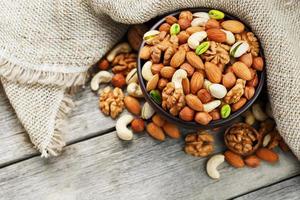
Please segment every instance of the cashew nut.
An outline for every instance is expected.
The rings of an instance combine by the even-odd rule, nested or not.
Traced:
[[[116,123],[116,129],[117,135],[120,139],[125,140],[132,140],[133,136],[133,132],[129,129],[128,130],[127,126],[134,118],[133,116],[129,114],[125,114],[118,119]]]
[[[151,78],[153,77],[153,74],[151,70],[152,64],[152,62],[150,61],[148,61],[143,65],[142,70],[142,75],[144,79],[148,81],[152,79]]]
[[[197,12],[192,15],[195,17],[192,21],[191,24],[191,26],[204,26],[210,18],[208,13],[204,12]]]
[[[172,77],[172,82],[174,85],[175,89],[183,88],[182,87],[182,79],[187,78],[187,73],[186,71],[182,69],[177,69],[179,70],[176,70]]]
[[[267,114],[264,113],[262,107],[261,109],[261,105],[258,103],[254,103],[256,104],[253,104],[252,108],[252,112],[256,120],[261,121],[263,121],[267,119],[268,118]]]
[[[105,71],[101,71],[99,72],[92,78],[91,83],[91,88],[93,91],[97,91],[99,88],[99,84],[102,83],[106,83],[110,82],[112,78],[112,74],[109,72]]]
[[[127,53],[131,52],[131,48],[129,44],[126,42],[122,42],[124,43],[121,43],[114,47],[109,53],[106,58],[109,62],[112,62],[116,56],[117,55],[121,53]]]
[[[214,100],[208,103],[204,104],[203,105],[203,110],[206,112],[210,112],[216,108],[221,105],[221,101],[219,100]]]
[[[155,112],[151,106],[150,106],[148,102],[144,102],[146,103],[143,105],[141,116],[143,119],[147,119],[146,120],[151,118]]]
[[[130,96],[137,97],[143,97],[143,95],[142,91],[140,87],[136,82],[134,82],[130,83],[127,87],[127,92]]]
[[[137,69],[135,68],[133,69],[127,74],[126,79],[126,83],[127,85],[133,82],[137,83],[138,82]]]
[[[225,161],[225,156],[221,154],[219,154],[212,156],[208,161],[206,166],[207,174],[213,179],[218,179],[220,178],[220,174],[217,169],[217,167]]]
[[[247,110],[244,114],[243,112],[243,117],[245,117],[245,123],[249,125],[253,125],[255,122],[255,118],[253,114],[250,110]]]
[[[230,31],[229,31],[222,29],[220,30],[223,31],[226,35],[226,43],[230,45],[233,45],[235,42],[235,38],[234,34]]]
[[[187,42],[189,47],[193,49],[196,49],[198,45],[199,45],[201,41],[205,39],[207,37],[207,33],[204,31],[199,31],[201,32],[196,32],[194,33],[189,37]]]
[[[273,113],[270,102],[269,101],[266,105],[266,113],[270,118],[274,118]]]

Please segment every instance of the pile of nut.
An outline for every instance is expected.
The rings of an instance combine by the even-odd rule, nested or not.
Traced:
[[[165,17],[165,22],[161,24],[157,30],[151,30],[145,33],[143,37],[145,44],[140,51],[139,57],[145,61],[142,67],[142,76],[147,83],[146,89],[153,100],[172,115],[176,116],[185,121],[195,121],[200,124],[205,125],[211,122],[211,120],[216,120],[228,118],[232,112],[235,112],[241,108],[254,96],[256,88],[258,84],[258,72],[262,71],[264,66],[263,58],[259,56],[260,50],[258,41],[254,34],[246,29],[244,24],[236,20],[228,20],[223,12],[216,10],[210,10],[208,13],[204,12],[197,12],[183,11],[177,16],[169,16]]]
[[[164,120],[163,118],[154,112],[154,111],[148,103],[141,105],[144,101],[142,92],[137,77],[137,54],[135,53],[138,49],[143,39],[142,38],[147,29],[144,25],[134,25],[129,30],[127,36],[128,42],[123,42],[116,45],[106,56],[106,57],[100,60],[97,67],[99,71],[93,77],[91,81],[91,89],[94,91],[98,91],[99,97],[99,107],[102,112],[114,119],[118,117],[116,124],[116,131],[119,138],[123,140],[133,140],[133,133],[138,133],[143,132],[146,125],[146,130],[150,136],[160,141],[164,141],[167,136],[178,139],[180,136],[180,132],[177,126]],[[104,83],[108,85],[110,82],[113,87],[109,86],[99,89],[99,86]],[[129,114],[124,114],[119,117],[125,108],[131,113]],[[130,123],[131,129],[126,126]],[[147,120],[148,124],[145,125]]]

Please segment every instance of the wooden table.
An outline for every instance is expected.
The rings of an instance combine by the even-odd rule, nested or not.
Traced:
[[[212,180],[206,175],[205,166],[207,158],[198,158],[186,155],[182,150],[183,146],[183,140],[174,140],[168,139],[164,142],[155,141],[146,134],[136,135],[133,141],[129,142],[120,141],[117,137],[115,131],[115,122],[98,111],[97,98],[88,88],[76,96],[76,107],[68,121],[68,132],[65,136],[68,145],[61,156],[45,160],[41,158],[39,153],[34,149],[2,90],[0,90],[0,199],[81,199],[124,199],[128,200],[147,199],[227,199],[231,198],[242,199],[300,199],[300,166],[298,160],[290,153],[284,154],[279,151],[280,157],[280,162],[274,166],[264,163],[257,169],[244,168],[239,170],[231,167],[225,162],[220,168],[221,180]],[[223,133],[215,134],[217,140],[215,153],[224,151],[224,145],[221,139]]]

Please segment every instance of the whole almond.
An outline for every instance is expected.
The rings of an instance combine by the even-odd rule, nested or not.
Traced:
[[[182,50],[181,49],[187,52],[191,50],[190,49],[187,43],[183,44],[181,44],[178,48],[178,50]]]
[[[180,30],[184,30],[191,26],[191,21],[187,19],[182,18],[178,20],[178,23],[180,27]]]
[[[249,69],[243,62],[239,61],[235,62],[232,66],[232,70],[233,69],[235,75],[240,78],[245,80],[249,80],[248,81],[252,79],[251,71]]]
[[[217,28],[213,28],[206,30],[207,36],[209,40],[221,43],[226,42],[226,33]]]
[[[185,96],[185,98],[187,105],[191,108],[196,111],[203,111],[203,105],[201,101],[197,96],[192,94],[189,94]]]
[[[161,76],[164,78],[168,79],[172,78],[172,77],[176,70],[175,68],[168,66],[166,66],[162,68],[160,72]]]
[[[147,82],[146,89],[148,91],[150,91],[156,89],[159,79],[159,75],[157,74],[156,74]]]
[[[206,75],[210,82],[211,81],[213,83],[220,83],[222,79],[222,72],[218,66],[213,63],[209,62],[206,62],[205,65],[205,69]]]
[[[234,152],[227,150],[229,151],[227,151],[224,153],[225,159],[230,165],[236,168],[241,168],[245,166],[245,164],[241,156],[237,154],[233,153]]]
[[[278,154],[271,150],[267,148],[261,148],[256,151],[256,153],[257,157],[261,159],[270,163],[275,163],[277,162],[279,158]]]
[[[212,118],[208,113],[204,112],[197,112],[194,119],[196,122],[202,125],[207,125],[212,119]]]
[[[169,15],[170,16],[166,16],[165,19],[166,23],[170,24],[168,25],[174,25],[172,24],[177,23],[177,21],[176,17]]]
[[[209,102],[213,100],[212,96],[211,95],[207,90],[203,88],[204,89],[200,89],[197,93],[198,98],[200,99],[203,104],[204,102],[204,104]]]
[[[162,127],[164,131],[168,136],[172,138],[177,139],[180,137],[180,132],[177,126],[174,124],[167,122],[162,126]]]
[[[220,23],[216,20],[214,19],[210,19],[206,22],[205,27],[206,30],[209,29],[215,28],[220,29]]]
[[[156,124],[157,126],[162,127],[165,123],[166,122],[165,119],[160,116],[161,115],[155,114],[152,118],[152,122]]]
[[[164,66],[162,63],[156,64],[155,62],[153,65],[152,63],[151,70],[153,74],[159,74],[161,70]]]
[[[138,115],[140,114],[141,110],[141,106],[139,102],[136,98],[130,96],[126,96],[124,99],[124,103],[127,110],[133,114]]]
[[[227,72],[224,76],[223,74],[222,83],[227,89],[228,89],[232,88],[236,83],[236,78],[233,72]]]
[[[176,52],[171,59],[170,64],[171,67],[177,68],[181,65],[182,65],[185,60],[186,52],[184,50],[180,50]]]
[[[195,111],[187,106],[186,106],[180,111],[179,115],[180,119],[184,120],[185,121],[192,121],[194,119],[194,115]]]
[[[169,25],[171,24],[165,23],[164,23],[160,25],[159,30],[160,32],[165,31],[165,32],[169,32],[171,26]]]
[[[220,112],[216,109],[212,110],[214,111],[209,112],[209,114],[212,118],[212,120],[217,120],[221,119]]]
[[[204,28],[202,27],[197,26],[193,27],[190,27],[186,29],[186,32],[190,35],[192,35],[194,33],[204,31]]]
[[[168,80],[163,78],[159,79],[157,86],[157,87],[159,90],[163,90],[166,86],[168,82]]]
[[[193,68],[189,63],[183,63],[180,67],[180,69],[184,69],[187,73],[187,76],[190,77],[192,76],[195,70],[194,66]]]
[[[140,51],[139,56],[140,58],[144,60],[148,60],[150,58],[152,51],[150,46],[143,46]]]
[[[181,31],[177,36],[179,44],[185,44],[187,41],[190,35],[185,31]]]
[[[184,94],[187,95],[190,93],[190,83],[188,78],[184,78],[183,80],[182,78],[182,86]]]
[[[257,73],[252,80],[246,82],[248,83],[245,85],[252,87],[256,87],[257,86],[259,81],[258,78]]]
[[[160,141],[164,141],[165,139],[165,135],[162,129],[162,128],[159,127],[152,122],[148,124],[146,128],[147,131],[149,135],[153,137],[153,138],[158,140]]]
[[[131,130],[132,128],[133,132],[138,133],[143,131],[145,127],[145,124],[143,120],[141,119],[134,119],[131,123]]]
[[[204,65],[201,59],[198,55],[195,54],[195,52],[190,51],[186,53],[186,58],[189,64],[195,68],[198,69],[204,69]]]
[[[221,25],[223,29],[230,31],[233,33],[241,33],[243,32],[245,28],[244,24],[236,20],[227,20],[223,22],[222,21]]]
[[[249,155],[251,156],[246,157],[244,161],[247,166],[253,168],[255,168],[259,166],[260,164],[260,160],[257,156],[253,155]]]
[[[251,66],[253,62],[253,58],[251,53],[249,53],[242,55],[239,59],[239,61],[244,62],[242,63],[246,64],[247,67],[251,67]]]
[[[255,57],[253,60],[252,68],[253,67],[255,69],[259,71],[262,71],[264,66],[264,62],[262,58],[263,57]]]
[[[190,85],[191,93],[196,94],[198,91],[199,90],[202,88],[204,80],[204,78],[203,74],[199,72],[195,72],[191,78]]]
[[[244,96],[247,97],[245,98],[249,100],[254,96],[255,92],[255,88],[251,86],[247,86],[245,87]]]
[[[234,112],[238,110],[242,107],[244,106],[247,101],[247,99],[243,97],[239,99],[239,101],[231,105],[231,110]]]

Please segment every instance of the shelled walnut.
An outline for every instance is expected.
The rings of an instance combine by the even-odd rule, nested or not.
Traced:
[[[225,65],[229,63],[230,62],[230,58],[229,54],[230,46],[212,41],[210,41],[210,46],[208,50],[201,56],[205,61],[214,63],[216,65],[220,63],[220,64]]]
[[[236,82],[236,84],[226,95],[224,99],[225,102],[229,104],[235,103],[238,102],[243,95],[244,94],[244,90],[246,82],[246,81],[242,79],[238,79]]]
[[[175,89],[174,84],[171,82],[167,84],[167,86],[163,89],[162,94],[162,105],[163,109],[168,110],[173,116],[177,116],[180,111],[185,105],[185,98],[183,92],[184,91],[180,88],[181,89]]]
[[[99,105],[100,109],[105,115],[109,115],[114,119],[123,111],[124,107],[124,96],[123,91],[119,88],[117,88],[117,87],[112,90],[112,88],[110,87],[106,87],[101,92],[99,98]]]
[[[250,47],[249,52],[254,56],[258,56],[259,50],[259,44],[258,40],[255,36],[254,33],[250,32],[241,32],[243,33],[235,34],[236,40],[241,41],[246,41],[249,45]]]
[[[125,76],[126,75],[134,68],[136,68],[137,64],[137,54],[133,53],[122,53],[118,55],[117,55],[112,62],[112,67],[113,65],[112,72],[116,74],[119,73],[120,73]]]
[[[209,134],[206,132],[202,132],[200,133],[196,133],[188,134],[185,139],[185,145],[184,149],[186,153],[191,155],[199,157],[203,157],[207,156],[212,153],[214,149],[213,144],[214,140],[213,136]]]

